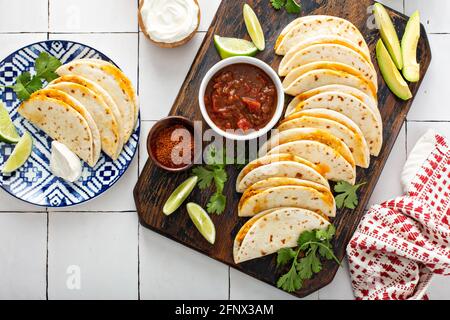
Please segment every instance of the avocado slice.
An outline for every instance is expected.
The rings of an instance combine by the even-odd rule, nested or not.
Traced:
[[[383,43],[382,39],[379,39],[376,46],[376,53],[378,64],[380,68],[382,76],[390,89],[396,96],[404,100],[408,100],[413,96],[406,82],[403,78],[400,72],[397,68],[388,51]]]
[[[409,18],[401,44],[402,49],[403,63],[403,68],[402,72],[404,77],[411,82],[415,82],[419,81],[420,77],[420,66],[417,62],[417,49],[418,43],[420,36],[420,16],[418,11],[417,11]]]
[[[403,70],[403,62],[402,53],[398,36],[392,21],[388,13],[382,4],[376,3],[374,6],[374,14],[376,23],[381,33],[381,37],[389,52],[396,66],[399,70]]]

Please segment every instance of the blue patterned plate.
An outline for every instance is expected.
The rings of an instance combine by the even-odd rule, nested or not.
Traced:
[[[26,130],[33,136],[34,142],[32,155],[24,165],[14,173],[7,175],[0,174],[0,187],[17,198],[35,205],[51,207],[65,207],[79,204],[92,199],[106,191],[116,183],[128,168],[137,150],[140,130],[140,117],[136,129],[117,160],[113,161],[103,153],[94,169],[84,164],[82,176],[76,183],[70,183],[53,175],[50,170],[49,161],[51,153],[51,145],[52,139],[43,132],[35,127],[17,113],[17,109],[20,104],[19,100],[11,89],[0,90],[0,99],[6,106],[14,123],[21,135]],[[32,70],[39,53],[45,51],[59,59],[63,64],[79,58],[97,58],[112,62],[109,58],[100,52],[86,45],[69,41],[44,41],[29,45],[13,53],[0,63],[0,85],[13,85],[17,76],[23,72]],[[4,163],[12,152],[14,145],[0,143],[0,166]]]

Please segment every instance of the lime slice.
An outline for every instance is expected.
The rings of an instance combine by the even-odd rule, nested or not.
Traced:
[[[5,164],[2,170],[3,173],[10,173],[16,170],[22,166],[27,160],[32,152],[33,140],[31,136],[27,131],[20,139],[18,143],[15,147],[12,153]]]
[[[262,52],[265,48],[265,39],[263,31],[260,23],[255,13],[251,7],[246,3],[243,8],[243,12],[245,24],[246,24],[247,30],[253,42],[257,48]]]
[[[194,224],[199,231],[202,235],[209,243],[214,244],[216,236],[216,232],[214,224],[210,217],[204,209],[195,203],[188,203],[186,207],[189,215]]]
[[[169,197],[165,204],[163,208],[163,212],[165,215],[169,215],[176,211],[186,199],[193,190],[196,185],[198,180],[198,176],[193,176],[185,181],[178,187],[177,187]]]
[[[16,129],[12,122],[8,112],[6,108],[4,107],[3,103],[0,102],[0,141],[6,142],[9,143],[16,143],[19,141],[20,137],[16,130]]]
[[[222,37],[215,35],[214,38],[214,43],[222,59],[225,59],[230,57],[239,56],[255,56],[259,49],[251,42],[246,40],[234,38],[230,38]]]

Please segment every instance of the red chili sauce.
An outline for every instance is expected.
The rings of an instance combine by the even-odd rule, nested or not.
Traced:
[[[275,85],[271,78],[262,69],[249,64],[241,63],[228,66],[218,72],[210,81],[207,86],[204,99],[207,112],[211,119],[220,129],[225,130],[232,129],[236,130],[240,129],[244,132],[251,129],[256,130],[263,128],[268,124],[274,115],[277,105],[277,93]]]

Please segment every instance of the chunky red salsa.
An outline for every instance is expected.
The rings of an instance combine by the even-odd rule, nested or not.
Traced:
[[[273,81],[264,71],[257,67],[249,64],[241,63],[228,66],[218,72],[210,81],[207,86],[204,99],[207,112],[211,119],[220,129],[225,130],[231,129],[235,130],[242,129],[244,132],[251,129],[257,130],[263,128],[268,124],[274,115],[277,104],[277,92]]]

